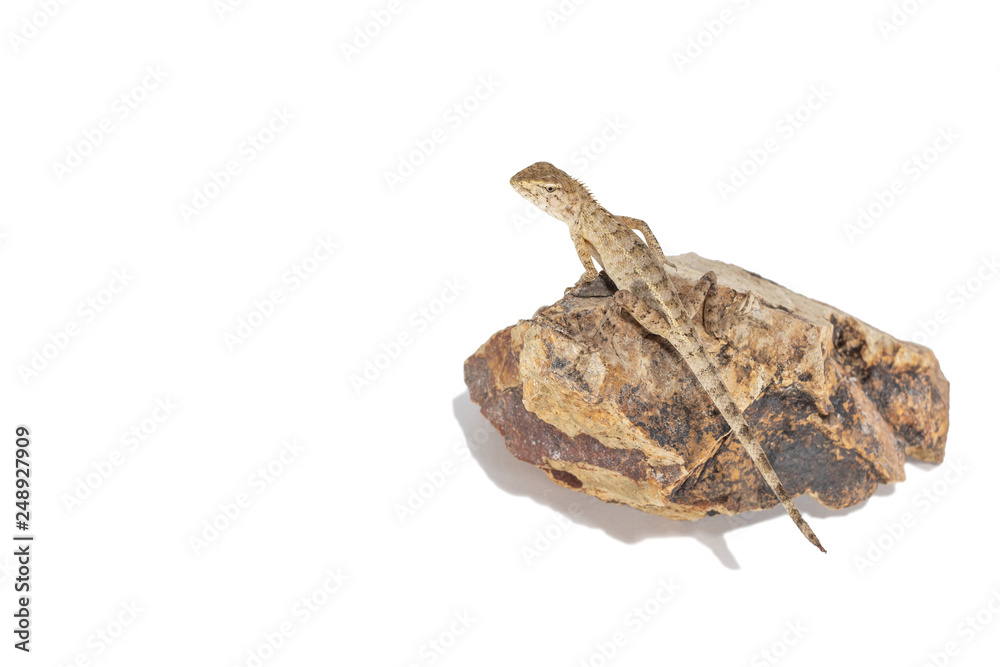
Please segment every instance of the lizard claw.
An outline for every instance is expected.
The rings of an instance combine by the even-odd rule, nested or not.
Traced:
[[[584,296],[589,291],[587,287],[596,280],[601,275],[595,271],[586,271],[573,286],[569,287],[564,290],[564,295]]]
[[[758,309],[759,305],[759,298],[752,292],[747,292],[738,307],[738,313],[741,315],[746,315]]]

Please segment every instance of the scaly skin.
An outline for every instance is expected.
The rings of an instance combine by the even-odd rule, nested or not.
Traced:
[[[579,282],[594,280],[599,274],[591,258],[603,268],[619,290],[615,298],[645,329],[667,340],[686,362],[714,403],[761,474],[805,537],[821,550],[825,550],[790,498],[723,381],[713,358],[708,354],[675,286],[662,267],[664,260],[658,243],[646,224],[640,220],[613,215],[597,203],[585,186],[549,163],[539,162],[517,173],[510,181],[516,191],[542,210],[567,224],[575,247],[586,271]],[[646,240],[645,244],[633,231],[638,229]]]

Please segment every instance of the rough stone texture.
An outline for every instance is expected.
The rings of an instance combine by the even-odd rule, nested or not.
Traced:
[[[603,273],[596,281],[536,313],[534,317],[498,332],[465,362],[465,377],[472,399],[505,438],[507,449],[517,458],[540,467],[555,483],[611,501],[675,519],[695,519],[716,513],[731,514],[772,507],[778,502],[684,362],[665,341],[642,330],[629,316],[609,307],[614,287]],[[670,275],[682,293],[709,269],[717,273],[720,297],[730,313],[747,304],[742,315],[732,319],[718,340],[702,330],[703,341],[790,495],[808,494],[829,508],[844,508],[870,497],[878,484],[903,481],[905,455],[931,462],[942,461],[948,425],[949,386],[932,352],[924,346],[900,341],[832,307],[807,298],[738,267],[688,254],[667,258],[677,268]]]

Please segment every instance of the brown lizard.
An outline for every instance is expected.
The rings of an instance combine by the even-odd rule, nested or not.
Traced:
[[[577,285],[594,280],[599,276],[592,258],[602,267],[618,289],[614,300],[645,329],[669,342],[695,375],[761,474],[805,537],[822,551],[826,551],[789,496],[725,384],[714,360],[706,351],[689,313],[690,299],[683,299],[663,267],[666,260],[657,241],[646,223],[637,219],[614,215],[598,204],[584,185],[550,163],[538,162],[517,173],[509,181],[516,191],[543,211],[568,225],[571,237],[585,271]],[[716,289],[714,273],[709,272],[691,291],[701,297]],[[717,307],[705,306],[704,317],[706,328],[717,326],[719,315]],[[633,230],[640,231],[646,243],[637,236]]]

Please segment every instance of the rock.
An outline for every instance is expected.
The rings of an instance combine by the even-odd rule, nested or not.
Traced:
[[[718,513],[731,515],[775,506],[778,502],[696,379],[669,344],[643,330],[630,316],[611,307],[614,285],[604,276],[540,310],[533,317],[496,333],[465,362],[465,378],[472,399],[504,437],[508,450],[516,457],[539,467],[557,484],[673,519],[695,519]],[[708,270],[716,272],[721,300],[729,312],[746,311],[730,320],[718,340],[700,328],[703,340],[787,490],[793,496],[808,494],[828,508],[842,509],[869,498],[878,485],[903,481],[905,456],[936,463],[943,460],[948,423],[949,386],[931,350],[918,344],[901,342],[839,310],[793,292],[738,267],[688,254],[669,258],[671,277],[682,294]]]

